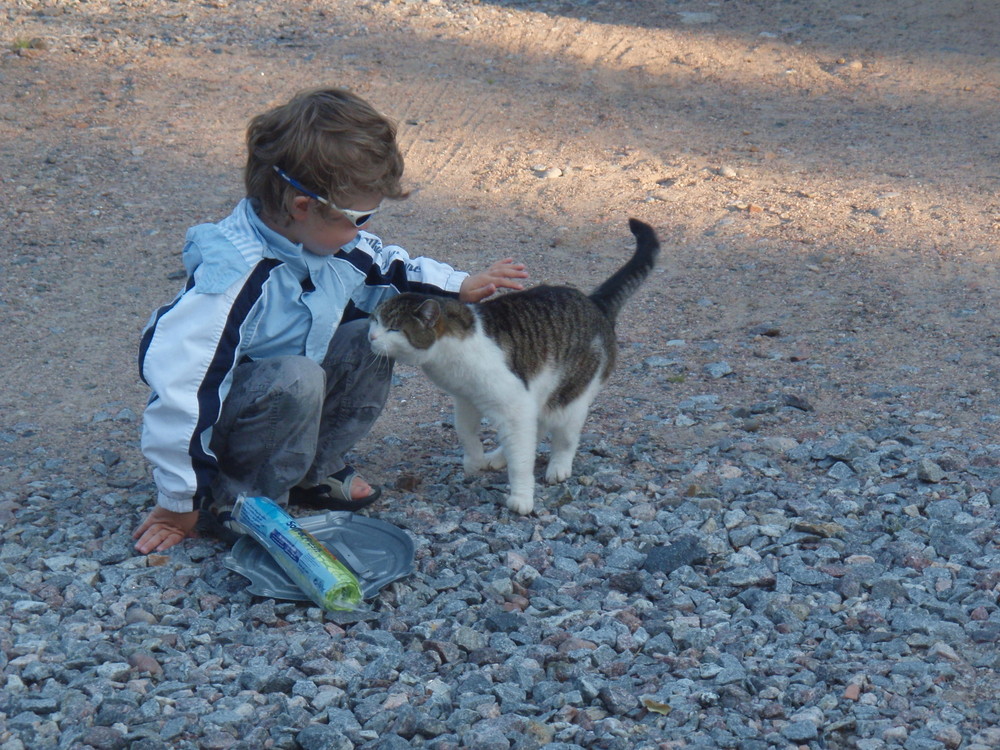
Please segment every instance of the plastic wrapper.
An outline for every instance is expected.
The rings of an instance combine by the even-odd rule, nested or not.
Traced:
[[[360,606],[362,594],[357,577],[320,542],[310,533],[302,528],[296,520],[270,499],[262,497],[239,497],[233,511],[233,520],[262,546],[298,587],[320,607],[328,611],[353,610]]]

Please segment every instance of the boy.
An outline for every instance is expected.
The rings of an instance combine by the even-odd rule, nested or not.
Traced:
[[[183,255],[189,282],[172,303],[154,312],[143,334],[139,357],[141,375],[153,390],[143,418],[142,449],[151,464],[158,491],[157,504],[133,534],[138,552],[163,551],[202,530],[232,537],[226,525],[233,502],[240,493],[268,496],[278,502],[315,508],[358,510],[375,501],[381,493],[344,462],[344,454],[366,434],[386,402],[393,365],[371,354],[364,317],[384,299],[406,290],[454,294],[464,301],[478,302],[502,287],[520,289],[525,267],[507,258],[472,276],[428,258],[410,258],[405,251],[361,230],[378,210],[383,199],[406,198],[400,183],[403,167],[393,125],[360,98],[342,89],[317,89],[299,93],[288,102],[252,119],[247,132],[246,197],[224,221],[189,229]]]

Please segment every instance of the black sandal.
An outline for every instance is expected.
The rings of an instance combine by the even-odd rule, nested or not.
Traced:
[[[228,524],[232,519],[231,509],[221,510],[202,507],[200,511],[196,528],[199,536],[214,538],[227,545],[234,545],[242,535],[233,530]]]
[[[354,478],[360,476],[352,466],[347,467],[327,477],[323,483],[310,488],[294,487],[289,491],[289,503],[301,507],[320,510],[358,511],[372,504],[381,497],[382,487],[370,484],[371,493],[363,498],[351,498],[350,488]]]

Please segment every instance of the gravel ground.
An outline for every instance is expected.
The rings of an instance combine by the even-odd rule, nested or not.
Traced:
[[[904,2],[871,9],[811,0],[795,3],[423,2],[50,2],[18,0],[5,6],[0,105],[0,323],[0,602],[0,750],[59,748],[295,748],[660,749],[664,748],[985,750],[1000,747],[1000,482],[996,158],[996,11],[990,3]],[[191,540],[163,555],[135,556],[128,532],[151,504],[154,491],[136,443],[145,391],[133,371],[136,341],[147,314],[177,291],[180,243],[187,225],[223,216],[238,197],[242,128],[250,115],[299,87],[339,76],[400,120],[414,197],[387,210],[380,234],[468,268],[517,249],[540,280],[594,284],[629,251],[628,214],[655,224],[665,242],[664,263],[623,314],[621,367],[594,407],[571,481],[541,490],[533,517],[503,511],[504,475],[463,478],[447,400],[412,369],[401,368],[385,415],[354,459],[387,493],[369,512],[408,531],[417,546],[416,570],[354,614],[252,597],[244,579],[222,567],[226,549],[210,539]]]
[[[545,491],[538,517],[518,518],[497,510],[505,489],[486,478],[463,484],[455,451],[424,467],[421,480],[398,467],[406,489],[376,515],[409,531],[417,545],[417,571],[382,591],[367,611],[330,615],[304,605],[255,599],[245,591],[245,580],[221,567],[222,549],[210,540],[188,543],[167,555],[134,556],[119,521],[122,505],[146,508],[153,490],[146,484],[113,491],[66,481],[34,481],[26,499],[4,501],[2,664],[7,679],[0,705],[3,750],[52,747],[139,748],[675,748],[996,748],[1000,742],[998,661],[1000,564],[996,534],[1000,503],[1000,446],[941,424],[940,415],[896,410],[882,427],[864,432],[827,432],[807,440],[747,433],[747,421],[804,407],[778,402],[739,406],[709,393],[680,402],[670,422],[708,427],[718,438],[707,447],[678,454],[659,445],[643,424],[629,447],[589,434],[576,479]],[[99,475],[115,457],[93,467]]]

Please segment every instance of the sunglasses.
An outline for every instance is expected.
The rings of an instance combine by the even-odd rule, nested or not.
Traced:
[[[299,182],[286,173],[275,164],[272,168],[280,177],[290,185],[307,196],[329,207],[342,215],[354,224],[355,227],[360,227],[368,223],[374,214],[379,210],[380,206],[377,206],[373,209],[366,211],[362,211],[340,208],[330,201],[311,191],[305,187]]]

